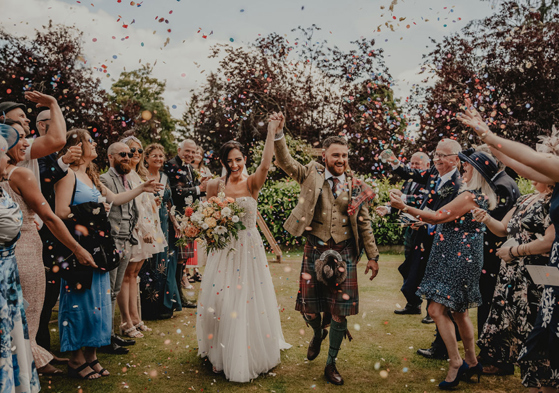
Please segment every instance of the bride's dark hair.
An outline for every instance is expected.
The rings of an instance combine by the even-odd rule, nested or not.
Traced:
[[[220,160],[222,164],[225,168],[227,172],[226,177],[226,182],[227,182],[232,172],[230,167],[228,163],[228,156],[231,151],[236,149],[240,151],[243,156],[246,156],[242,145],[236,141],[232,140],[223,144],[220,149],[219,156]]]

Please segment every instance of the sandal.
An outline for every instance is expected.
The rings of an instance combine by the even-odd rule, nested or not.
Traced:
[[[77,368],[74,368],[69,365],[68,366],[68,377],[86,380],[98,379],[96,378],[90,378],[98,373],[95,371],[93,371],[84,376],[80,375],[79,373],[85,369],[91,366],[86,362]]]
[[[124,329],[124,328],[127,324],[128,323],[124,323],[120,325],[120,334],[131,338],[143,338],[144,336],[141,332],[137,330],[135,326],[132,326],[132,327],[128,329]]]
[[[146,326],[143,321],[141,321],[137,324],[133,326],[139,331],[152,331],[152,329]]]
[[[100,371],[96,371],[94,367],[94,366],[99,365],[100,365],[98,359],[97,359],[90,363],[89,364],[90,368],[91,368],[102,377],[106,377],[110,376],[110,374],[108,370],[102,367]],[[107,372],[107,374],[103,374],[106,372]]]
[[[38,373],[45,376],[49,376],[62,375],[63,371],[53,366],[52,364],[48,363],[48,364],[42,367],[37,369]]]

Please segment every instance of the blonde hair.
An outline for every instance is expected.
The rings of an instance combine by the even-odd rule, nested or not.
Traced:
[[[494,209],[497,205],[497,196],[494,190],[481,174],[470,163],[469,165],[473,168],[472,177],[469,182],[463,182],[460,191],[480,191],[486,198],[488,202],[488,210]]]
[[[133,168],[142,180],[147,181],[148,171],[144,163],[145,157],[145,151],[140,155],[140,159],[138,163],[135,168]],[[129,148],[133,142],[139,144],[141,149],[143,150],[143,148],[142,144],[140,140],[134,137],[128,137],[122,140],[122,142],[124,142]]]

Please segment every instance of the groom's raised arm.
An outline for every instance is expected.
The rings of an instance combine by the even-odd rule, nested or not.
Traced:
[[[306,177],[308,172],[308,167],[303,165],[295,160],[290,154],[284,137],[281,137],[281,139],[275,141],[274,144],[276,159],[276,165],[279,167],[291,177],[299,183],[302,183]]]

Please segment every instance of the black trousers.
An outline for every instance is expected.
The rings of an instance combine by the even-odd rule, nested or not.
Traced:
[[[52,316],[52,311],[58,299],[60,291],[60,275],[51,271],[56,262],[51,258],[52,250],[52,246],[55,238],[44,225],[39,233],[43,242],[43,261],[46,271],[46,287],[43,308],[41,313],[39,326],[36,339],[38,345],[50,351],[51,349],[49,322]]]
[[[401,291],[405,297],[409,306],[420,306],[423,299],[415,294],[424,276],[433,241],[433,237],[428,235],[426,228],[420,228],[412,239],[412,246],[408,251],[404,261],[398,269],[404,279]]]

